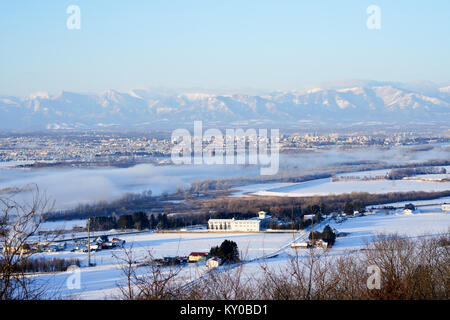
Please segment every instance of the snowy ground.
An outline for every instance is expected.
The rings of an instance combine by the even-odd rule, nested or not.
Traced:
[[[254,195],[263,196],[298,197],[333,195],[343,194],[357,192],[365,192],[375,194],[382,194],[396,192],[404,192],[421,191],[434,192],[450,190],[450,182],[434,182],[410,180],[396,180],[392,181],[388,180],[372,181],[333,181],[329,178],[305,182],[289,185],[291,186],[276,187],[255,192]]]
[[[158,233],[149,232],[135,235],[121,236],[120,238],[126,240],[126,248],[133,248],[134,259],[141,262],[149,252],[156,258],[161,258],[165,256],[185,256],[194,251],[207,252],[213,246],[220,245],[226,239],[235,241],[240,249],[243,257],[247,259],[253,259],[276,251],[293,240],[293,234],[287,233],[251,233],[241,234],[235,233],[231,234],[213,233]],[[118,266],[119,260],[112,255],[123,257],[123,252],[120,248],[112,250],[102,251],[91,254],[91,261],[96,264],[95,268],[81,268],[81,290],[69,290],[66,285],[66,280],[72,273],[63,273],[39,276],[40,281],[49,282],[56,295],[60,294],[67,298],[98,299],[106,298],[108,292],[114,292],[119,281],[123,281],[123,276]],[[43,253],[36,255],[50,258],[75,258],[87,265],[87,253],[71,252],[59,252],[55,253]],[[199,266],[191,265],[184,268],[179,276],[189,281],[194,279],[205,272],[205,266]]]
[[[62,230],[71,230],[75,227],[80,227],[85,228],[86,226],[86,219],[79,219],[75,220],[71,220],[49,221],[43,222],[40,226],[39,230],[43,231]]]
[[[262,260],[256,259],[277,251],[278,256],[265,260],[269,267],[276,269],[282,269],[288,265],[290,256],[296,253],[289,245],[297,236],[302,240],[306,239],[307,233],[292,234],[286,233],[233,234],[215,233],[153,233],[149,232],[135,235],[122,236],[127,242],[127,247],[133,247],[136,260],[140,261],[150,250],[155,257],[186,255],[193,251],[208,251],[211,246],[219,245],[225,239],[233,240],[237,243],[246,260],[252,260],[244,266],[244,274],[251,275],[261,273]],[[339,255],[349,250],[358,249],[375,235],[379,233],[398,233],[413,237],[419,237],[425,235],[436,235],[449,232],[450,224],[450,214],[442,212],[438,206],[421,209],[415,214],[407,215],[398,210],[390,214],[376,214],[359,217],[347,218],[343,223],[338,223],[332,220],[326,222],[341,232],[349,233],[346,237],[338,238],[336,243],[332,250],[333,255]],[[39,280],[49,284],[54,291],[54,297],[60,296],[70,299],[101,299],[117,297],[118,292],[117,285],[123,284],[124,278],[117,260],[113,255],[121,256],[123,252],[119,249],[109,251],[102,251],[92,254],[92,261],[96,263],[95,267],[81,269],[80,276],[81,289],[69,289],[65,281],[73,274],[68,272],[38,276]],[[185,283],[197,278],[207,270],[203,265],[189,265],[183,269],[178,278]],[[86,263],[87,253],[60,252],[39,254],[48,257],[54,257],[77,258]],[[306,250],[300,251],[300,255],[305,254]]]
[[[415,205],[416,206],[422,206],[437,205],[435,206],[441,205],[446,203],[450,203],[450,197],[442,197],[442,198],[427,200],[426,200],[404,201],[387,204],[374,205],[369,207],[370,208],[380,208],[388,206],[397,207],[403,207],[407,204],[411,203]],[[420,208],[420,210],[424,210],[424,208]]]
[[[269,183],[267,184],[255,184],[243,186],[236,188],[238,191],[231,194],[230,197],[246,197],[248,193],[249,194],[261,191],[266,191],[275,188],[280,188],[295,185],[295,183]]]
[[[436,192],[450,190],[450,182],[440,182],[435,180],[448,179],[449,174],[431,174],[429,175],[419,175],[406,178],[402,180],[370,180],[366,181],[362,180],[338,181],[332,181],[332,178],[319,179],[298,183],[289,183],[255,184],[238,187],[236,192],[231,195],[233,197],[245,197],[250,195],[265,196],[294,197],[324,196],[329,195],[336,195],[357,192],[365,192],[375,194],[380,194],[396,192],[411,192],[415,191]],[[344,177],[355,177],[359,178],[385,176],[391,169],[382,169],[338,174],[337,176]],[[450,173],[450,167],[445,165],[445,169]]]

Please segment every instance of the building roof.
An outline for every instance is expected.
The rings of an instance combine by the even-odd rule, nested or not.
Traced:
[[[206,256],[209,254],[206,252],[193,252],[188,256]]]

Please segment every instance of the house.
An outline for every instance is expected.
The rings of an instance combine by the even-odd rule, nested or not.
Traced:
[[[183,257],[164,257],[163,260],[163,264],[166,265],[179,265],[185,263],[185,261]]]
[[[89,245],[90,244],[86,244],[86,248],[82,251],[87,252],[90,250],[91,251],[96,251],[101,250],[101,246],[96,243],[92,243]]]
[[[63,251],[66,247],[66,243],[64,242],[62,243],[53,243],[46,246],[45,251],[50,252],[56,252]]]
[[[221,259],[216,257],[215,257],[208,259],[206,262],[207,267],[213,269],[211,268],[216,268],[220,266],[221,262]]]
[[[320,240],[315,241],[315,246],[319,248],[324,248],[324,249],[328,247],[328,243],[322,240],[322,239],[318,239]]]
[[[7,246],[3,247],[3,249],[4,253],[9,254],[17,254],[21,255],[23,254],[27,254],[31,253],[31,247],[30,245],[25,243],[26,244],[24,244],[20,246]]]
[[[406,214],[412,214],[416,211],[416,207],[411,203],[404,205],[403,213]]]
[[[100,248],[103,249],[111,249],[117,246],[112,242],[107,241],[109,242],[104,242],[100,244]]]
[[[193,262],[206,261],[207,257],[208,257],[209,253],[205,252],[191,252],[188,258],[188,262]]]
[[[101,244],[102,243],[108,242],[109,241],[108,236],[104,235],[100,235],[102,236],[98,236],[95,241],[96,242]]]
[[[442,211],[449,212],[450,212],[450,204],[443,204],[441,207]]]
[[[113,245],[114,244],[116,245],[114,246],[123,247],[126,242],[127,241],[117,238],[113,238],[112,241]]]
[[[311,245],[307,242],[303,242],[295,243],[295,242],[291,244],[291,248],[296,249],[306,249],[311,247]]]

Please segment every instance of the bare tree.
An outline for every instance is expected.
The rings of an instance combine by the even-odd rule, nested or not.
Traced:
[[[16,200],[17,193],[9,197],[0,198],[0,241],[1,245],[0,260],[0,300],[27,299],[37,299],[43,296],[45,292],[45,286],[41,285],[33,285],[34,280],[26,275],[24,269],[27,262],[35,252],[32,247],[33,238],[38,230],[43,220],[44,215],[53,207],[45,195],[41,194],[37,186],[27,188],[27,191],[31,193],[31,200],[22,202]]]
[[[198,282],[196,282],[185,291],[183,299],[219,300],[249,300],[257,298],[258,293],[254,285],[256,282],[253,276],[244,273],[244,263],[240,262],[236,264],[224,265],[218,268],[211,269],[205,272]]]
[[[148,252],[142,262],[137,261],[133,253],[133,248],[123,248],[123,256],[113,255],[121,265],[122,274],[126,277],[127,281],[126,286],[122,283],[117,284],[121,293],[119,298],[129,300],[162,300],[175,299],[179,296],[182,284],[176,278],[181,270],[181,266],[163,266],[160,261],[155,260],[151,252]]]
[[[171,269],[155,262],[151,258],[144,263],[137,263],[130,252],[125,254],[123,269],[128,281],[126,286],[122,286],[123,299],[180,299],[201,300],[205,299],[236,300],[262,299],[275,300],[297,299],[302,300],[314,300],[421,299],[437,299],[448,300],[450,283],[449,248],[450,241],[448,234],[437,237],[424,237],[420,239],[412,239],[394,234],[395,235],[378,235],[359,250],[348,251],[337,256],[331,255],[328,249],[311,249],[297,252],[289,260],[288,265],[269,268],[267,260],[261,263],[262,273],[257,275],[243,272],[245,264],[227,265],[200,273],[189,285],[183,285],[178,276],[180,268]],[[370,290],[367,284],[368,274],[368,266],[378,266],[381,273],[381,288]]]

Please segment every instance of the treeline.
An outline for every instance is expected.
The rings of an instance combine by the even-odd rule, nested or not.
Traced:
[[[165,213],[157,214],[149,214],[142,212],[136,212],[130,215],[126,214],[118,216],[114,215],[110,217],[90,217],[90,228],[94,231],[102,231],[116,229],[157,230],[175,229],[192,225],[206,224],[210,216],[206,214],[193,214],[173,215],[169,215]],[[232,214],[224,214],[228,217]]]
[[[259,210],[263,210],[270,213],[271,216],[287,221],[293,220],[306,214],[328,214],[334,212],[344,212],[347,214],[352,214],[356,211],[363,212],[366,206],[399,202],[408,201],[428,200],[450,196],[450,191],[432,192],[405,192],[382,194],[356,193],[337,195],[291,198],[293,197],[262,197],[228,198],[211,200],[203,202],[203,206],[209,210],[219,212],[223,215],[228,213],[236,215],[239,213],[241,218],[251,215],[255,216]]]
[[[269,227],[273,229],[304,229],[312,223],[311,219],[304,219],[304,215],[313,215],[313,222],[320,222],[323,216],[335,212],[343,212],[351,216],[356,211],[364,214],[366,206],[406,201],[427,200],[450,196],[450,190],[441,192],[414,192],[381,194],[355,193],[339,195],[293,198],[273,197],[226,198],[200,201],[198,210],[181,214],[151,213],[137,212],[130,214],[117,215],[114,211],[109,217],[103,216],[90,216],[90,226],[92,230],[99,231],[115,229],[162,230],[181,228],[192,225],[207,224],[209,219],[239,219],[243,220],[255,217],[259,211],[263,210],[270,214],[275,219],[286,223],[271,223]]]
[[[447,172],[445,168],[427,167],[420,167],[418,168],[407,168],[393,169],[387,174],[386,178],[392,180],[397,180],[417,175],[426,174],[446,174]]]
[[[115,229],[117,228],[122,229],[135,229],[139,230],[152,229],[156,226],[154,222],[155,220],[154,216],[152,215],[150,220],[145,212],[136,212],[130,215],[124,215],[118,216],[114,214],[113,216],[109,217],[98,216],[89,218],[90,226],[91,230],[96,231],[101,231]]]
[[[63,272],[67,271],[67,267],[74,266],[80,267],[82,265],[78,259],[68,259],[56,258],[52,259],[40,258],[34,258],[32,259],[24,259],[14,266],[14,272],[31,273],[37,273],[39,272],[44,273],[59,272]]]
[[[379,175],[377,176],[333,176],[332,179],[333,182],[344,181],[371,181],[384,180],[386,179],[386,175]]]

